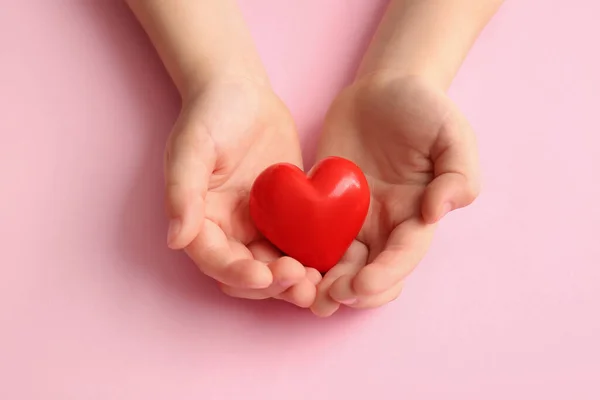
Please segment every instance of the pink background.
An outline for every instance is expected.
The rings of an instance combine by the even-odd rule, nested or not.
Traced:
[[[509,0],[476,44],[450,92],[478,130],[485,184],[483,193],[474,206],[449,216],[442,225],[427,258],[409,280],[401,299],[374,312],[343,312],[325,321],[280,303],[239,301],[226,298],[182,255],[166,250],[161,165],[163,143],[178,110],[178,97],[146,37],[128,10],[118,1],[0,1],[0,271],[0,399],[312,399],[600,399],[600,247],[598,243],[600,219],[600,133],[598,121],[600,101],[599,4],[592,0]],[[244,0],[241,4],[275,87],[296,116],[306,153],[309,157],[327,105],[349,78],[382,12],[384,1],[350,0]]]

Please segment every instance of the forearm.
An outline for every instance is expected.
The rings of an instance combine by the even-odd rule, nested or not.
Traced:
[[[125,0],[142,25],[156,48],[165,66],[183,97],[200,88],[208,82],[219,77],[240,77],[252,79],[260,83],[267,83],[267,77],[240,12],[234,0]]]
[[[386,73],[422,76],[445,89],[449,86],[478,35],[502,4],[503,0],[391,0],[391,1],[358,71],[358,77],[381,72]]]

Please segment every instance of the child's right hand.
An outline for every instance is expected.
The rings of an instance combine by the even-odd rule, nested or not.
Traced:
[[[165,160],[167,210],[170,220],[168,243],[171,248],[185,250],[202,272],[218,281],[221,288],[225,293],[235,297],[255,299],[274,297],[283,299],[302,307],[310,307],[316,295],[316,285],[322,277],[315,269],[306,269],[297,261],[280,255],[259,233],[250,219],[247,202],[250,188],[257,175],[270,165],[279,162],[288,162],[301,166],[302,162],[299,143],[293,121],[287,109],[267,84],[240,77],[227,77],[209,82],[200,92],[184,100],[183,108],[168,141]]]

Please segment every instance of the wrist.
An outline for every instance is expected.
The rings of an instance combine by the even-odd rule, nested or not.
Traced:
[[[219,70],[209,70],[200,68],[183,81],[185,82],[179,90],[184,103],[192,101],[201,95],[208,88],[223,85],[237,84],[238,85],[260,87],[270,87],[270,83],[267,75],[265,71],[251,68],[246,69],[232,68],[222,68]]]
[[[387,68],[383,68],[366,71],[357,75],[353,85],[361,87],[373,87],[384,88],[393,83],[404,81],[417,81],[421,84],[436,90],[445,91],[446,88],[442,81],[434,75],[424,70],[418,70],[394,68]]]
[[[450,85],[468,52],[481,31],[501,4],[503,0],[458,0],[454,1],[438,0],[392,0],[374,36],[358,71],[358,80],[361,76],[373,74],[390,74],[398,76],[417,76],[446,90]]]
[[[246,101],[250,99],[253,101],[273,92],[270,83],[262,75],[250,73],[250,71],[236,71],[232,70],[208,75],[203,74],[191,79],[184,90],[181,91],[182,107],[184,109],[204,103],[205,99],[212,99],[211,102],[217,99],[220,101],[227,101],[236,100],[242,98]]]

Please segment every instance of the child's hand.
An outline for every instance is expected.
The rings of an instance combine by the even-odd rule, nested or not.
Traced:
[[[329,271],[319,285],[317,297],[312,309],[315,314],[325,316],[333,314],[341,303],[358,308],[376,307],[391,301],[400,294],[403,280],[419,262],[427,251],[437,222],[449,211],[470,204],[478,194],[478,165],[474,135],[465,118],[444,93],[479,33],[501,4],[503,0],[463,0],[450,2],[437,0],[391,0],[358,70],[356,81],[337,98],[329,111],[320,144],[319,157],[338,155],[355,161],[365,172],[369,180],[372,197],[370,210],[361,232],[340,263]]]
[[[185,250],[203,272],[218,281],[223,291],[231,296],[254,299],[276,297],[307,308],[313,301],[320,275],[316,270],[306,269],[297,261],[280,255],[270,244],[261,238],[251,221],[248,208],[248,194],[254,179],[266,166],[283,161],[301,165],[301,155],[294,125],[288,111],[270,88],[266,74],[235,0],[180,0],[174,1],[152,0],[127,0],[128,4],[150,37],[182,97],[184,107],[168,141],[165,162],[167,189],[167,210],[170,220],[168,243],[171,248]]]
[[[171,219],[168,242],[172,248],[185,250],[203,272],[218,281],[222,290],[231,296],[254,299],[278,297],[307,308],[313,302],[320,275],[316,270],[306,269],[297,261],[280,255],[268,242],[262,239],[249,217],[248,194],[255,177],[269,165],[279,162],[289,162],[301,166],[301,153],[294,125],[289,112],[267,85],[242,78],[232,78],[209,83],[198,96],[193,96],[185,104],[168,142],[165,163],[168,213]]]
[[[342,261],[327,273],[319,285],[317,298],[312,308],[314,313],[321,316],[332,315],[339,307],[340,303],[357,308],[368,308],[380,306],[396,298],[401,293],[403,281],[424,256],[430,244],[436,224],[447,212],[470,204],[478,194],[478,165],[475,138],[465,118],[442,90],[418,78],[389,76],[378,74],[361,79],[341,93],[329,111],[320,143],[318,158],[334,155],[345,157],[357,163],[367,175],[372,195],[370,211],[362,230]]]

